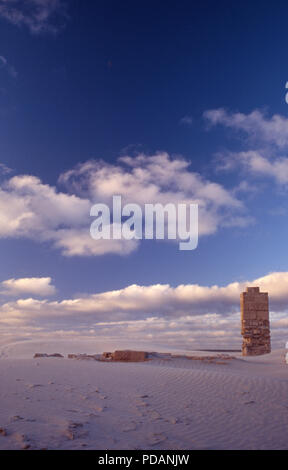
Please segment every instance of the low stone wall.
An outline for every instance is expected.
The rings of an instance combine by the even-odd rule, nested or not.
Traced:
[[[90,355],[84,354],[68,354],[68,359],[87,360],[94,360],[108,362],[143,362],[148,360],[148,353],[143,351],[122,350],[122,351],[118,350],[114,352],[105,352],[101,354]]]

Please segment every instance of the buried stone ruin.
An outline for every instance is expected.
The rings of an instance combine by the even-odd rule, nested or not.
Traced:
[[[268,293],[261,293],[259,287],[249,287],[240,295],[242,334],[243,338],[242,349],[242,356],[251,356],[271,353],[270,331],[269,314],[269,304]]]

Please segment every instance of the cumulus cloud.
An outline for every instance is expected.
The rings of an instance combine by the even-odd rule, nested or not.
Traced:
[[[109,253],[128,254],[135,250],[140,242],[133,240],[93,240],[90,235],[90,209],[95,202],[111,204],[113,195],[122,195],[123,205],[130,202],[142,206],[147,203],[199,203],[199,235],[207,235],[215,233],[220,227],[245,226],[250,220],[241,201],[230,191],[226,190],[222,185],[205,179],[197,173],[190,170],[190,163],[181,158],[171,158],[166,152],[150,156],[142,154],[134,158],[129,156],[123,157],[114,165],[98,160],[89,161],[78,165],[60,176],[59,181],[67,192],[60,191],[55,187],[45,184],[38,178],[32,175],[20,175],[7,179],[0,184],[0,238],[28,238],[42,242],[49,242],[67,256],[95,256]]]
[[[54,246],[60,249],[64,256],[101,256],[107,254],[115,254],[123,256],[130,254],[137,249],[139,242],[135,240],[128,241],[126,240],[107,240],[103,239],[97,240],[92,239],[89,230],[87,229],[61,229],[50,235],[54,240]]]
[[[233,197],[230,192],[226,190],[219,184],[208,181],[203,178],[197,173],[190,170],[191,163],[179,157],[172,159],[167,153],[163,152],[148,156],[142,153],[135,157],[126,156],[119,158],[117,165],[110,165],[103,161],[93,160],[81,164],[61,175],[59,181],[76,192],[89,198],[110,200],[113,195],[121,195],[124,203],[133,201],[141,205],[148,203],[159,202],[164,204],[172,200],[179,201],[194,200],[205,203],[214,204],[218,207],[241,207],[241,202]]]
[[[28,278],[10,279],[1,282],[2,291],[0,288],[0,294],[4,295],[13,296],[33,295],[46,297],[55,294],[56,290],[55,286],[51,284],[52,280],[51,277],[47,277],[39,278],[34,277],[32,278]]]
[[[5,181],[0,188],[0,238],[29,238],[39,242],[51,242],[53,246],[60,249],[65,256],[89,256],[113,253],[127,254],[136,248],[136,243],[123,240],[100,240],[96,241],[91,238],[89,230],[90,224],[90,210],[92,202],[88,199],[57,191],[54,187],[42,183],[40,179],[30,175],[20,175]]]
[[[170,203],[197,203],[200,208],[199,235],[206,235],[215,233],[220,226],[224,226],[226,221],[231,218],[232,214],[241,212],[243,208],[242,202],[220,184],[204,179],[200,174],[191,171],[189,162],[179,157],[173,159],[165,152],[149,156],[140,153],[137,157],[125,156],[120,158],[117,164],[112,165],[105,162],[92,160],[81,164],[61,175],[59,181],[78,195],[88,198],[93,201],[101,201],[111,204],[113,194],[122,196],[123,204],[130,203],[135,203],[140,205],[160,203],[164,205]],[[244,215],[242,219],[249,223],[250,219]]]
[[[172,344],[176,345],[205,347],[219,345],[235,347],[241,345],[239,301],[240,294],[248,286],[260,286],[262,292],[269,292],[272,323],[272,339],[281,342],[287,335],[287,314],[288,296],[287,292],[288,272],[275,272],[251,281],[236,282],[223,286],[180,285],[176,287],[161,284],[148,286],[131,285],[123,289],[57,301],[41,300],[33,298],[20,299],[2,304],[0,308],[0,323],[2,327],[13,328],[18,325],[28,328],[40,328],[44,331],[54,330],[72,331],[110,337],[156,341],[167,345]]]
[[[67,19],[67,10],[66,3],[61,0],[0,0],[0,16],[16,26],[26,26],[32,34],[47,33],[56,33],[64,27]]]
[[[40,179],[30,175],[21,175],[12,178],[3,182],[0,189],[0,236],[4,237],[11,236],[17,237],[24,236],[28,236],[32,238],[41,235],[45,239],[49,231],[55,230],[59,227],[69,226],[73,225],[76,220],[79,225],[84,222],[90,209],[90,204],[88,200],[78,198],[78,197],[59,192],[53,187],[43,184]]]

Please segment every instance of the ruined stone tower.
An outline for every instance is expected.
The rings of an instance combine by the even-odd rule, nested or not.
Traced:
[[[243,356],[250,356],[271,353],[269,314],[269,304],[268,293],[260,293],[259,287],[249,287],[240,295],[242,334],[243,338],[242,351]]]

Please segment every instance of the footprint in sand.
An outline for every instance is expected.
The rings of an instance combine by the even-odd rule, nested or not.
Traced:
[[[7,432],[5,428],[0,427],[0,436],[6,437],[7,436]]]
[[[24,420],[24,418],[18,415],[12,417],[11,416],[10,421],[15,421]]]
[[[71,422],[67,425],[69,426],[64,430],[64,435],[67,439],[72,440],[73,440],[85,437],[87,436],[87,432],[83,431],[78,431],[82,429],[84,424],[80,422]]]
[[[185,425],[186,426],[190,425],[191,423],[190,419],[186,417],[184,417],[181,419],[181,423]]]
[[[83,423],[79,422],[72,422],[69,424],[69,428],[72,429],[82,428],[83,427]]]
[[[63,434],[67,439],[73,441],[71,440],[75,440],[76,436],[74,432],[69,430],[68,428],[67,430],[65,430]]]
[[[28,383],[27,388],[32,389],[34,389],[39,388],[44,386],[41,384],[29,384]]]
[[[153,433],[153,434],[149,436],[148,440],[148,444],[151,445],[156,445],[166,441],[167,439],[167,438],[164,434],[158,433]]]
[[[178,423],[178,419],[173,417],[166,419],[165,421],[169,423],[174,425]]]
[[[137,407],[145,407],[149,406],[149,404],[143,401],[137,401],[136,404]]]
[[[83,395],[81,396],[82,400],[86,400],[85,401],[89,400],[89,397],[85,395]]]
[[[148,415],[149,417],[154,420],[158,420],[162,418],[161,417],[160,413],[154,410],[150,411],[149,410]]]
[[[137,426],[135,422],[131,422],[131,423],[124,424],[121,430],[123,431],[121,432],[128,432],[135,431],[137,428]]]
[[[101,413],[102,412],[106,409],[108,408],[106,406],[100,407],[102,406],[95,406],[93,409],[96,411]]]
[[[15,433],[11,435],[12,439],[18,443],[22,450],[27,450],[31,448],[31,446],[29,443],[29,438],[23,434],[16,432]]]
[[[28,450],[32,447],[31,446],[30,444],[26,444],[24,443],[21,448],[23,450]]]
[[[94,413],[86,413],[85,416],[89,418],[93,418],[91,419],[95,418],[99,418],[97,417],[99,416]]]

